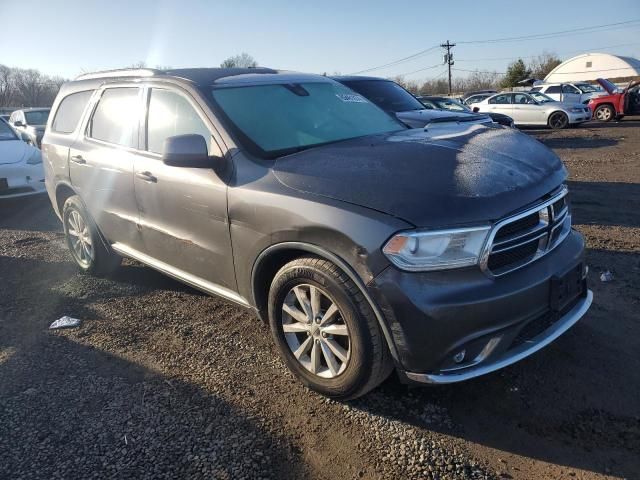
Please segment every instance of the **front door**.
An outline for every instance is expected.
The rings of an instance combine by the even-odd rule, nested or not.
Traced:
[[[222,177],[211,168],[191,168],[168,166],[161,161],[164,140],[168,137],[183,134],[201,134],[207,141],[210,156],[222,156],[222,152],[213,137],[202,110],[187,93],[178,89],[153,87],[147,90],[148,108],[145,141],[145,154],[136,158],[134,180],[145,254],[188,275],[207,282],[206,288],[216,290],[218,286],[235,293],[236,288],[227,211],[227,185]]]
[[[522,93],[515,93],[513,96],[513,116],[518,118],[518,123],[532,125],[546,123],[546,114],[545,109],[536,103],[529,95]]]
[[[135,249],[140,247],[141,238],[138,228],[138,212],[133,183],[133,167],[137,149],[142,88],[136,87],[118,87],[104,89],[98,99],[86,129],[70,147],[69,154],[70,179],[101,231],[109,242],[124,244]]]

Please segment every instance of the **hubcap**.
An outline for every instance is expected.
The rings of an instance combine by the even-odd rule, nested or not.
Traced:
[[[287,343],[296,360],[306,369],[315,375],[325,378],[333,378],[341,374],[347,366],[350,356],[350,340],[348,328],[337,306],[325,291],[313,285],[301,284],[291,289],[286,296],[282,308],[282,326]]]
[[[67,232],[73,255],[80,264],[86,267],[90,265],[94,258],[94,252],[90,232],[87,224],[80,213],[73,209],[67,218]]]
[[[597,113],[596,117],[600,120],[607,120],[610,118],[611,114],[610,110],[607,108],[601,108],[595,113]]]

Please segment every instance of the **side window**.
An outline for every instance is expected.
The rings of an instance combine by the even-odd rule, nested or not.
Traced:
[[[511,95],[509,94],[500,94],[502,95],[497,95],[490,99],[489,102],[491,104],[510,104],[511,102]]]
[[[172,136],[187,134],[198,134],[203,136],[207,143],[209,153],[219,155],[220,153],[215,143],[212,144],[212,138],[209,130],[194,108],[184,96],[169,90],[152,88],[149,103],[147,125],[147,150],[154,153],[162,153],[165,139]]]
[[[137,148],[139,113],[139,88],[125,87],[123,88],[111,88],[104,91],[95,110],[89,126],[89,137],[110,143],[133,148]]]
[[[562,88],[562,93],[573,94],[580,94],[580,91],[578,90],[574,87],[570,85],[563,85]]]
[[[528,104],[533,103],[532,99],[527,95],[525,94],[514,94],[514,104]]]
[[[63,99],[59,106],[52,125],[52,130],[59,133],[71,133],[75,130],[89,99],[93,93],[93,90],[74,93],[69,95]]]
[[[561,93],[561,89],[559,85],[552,85],[551,87],[550,85],[544,93],[548,94],[552,94]]]

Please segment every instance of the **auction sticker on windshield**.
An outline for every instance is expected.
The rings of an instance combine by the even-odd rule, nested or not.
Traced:
[[[337,97],[344,102],[355,103],[368,103],[368,100],[361,96],[362,95],[352,94],[336,94]]]

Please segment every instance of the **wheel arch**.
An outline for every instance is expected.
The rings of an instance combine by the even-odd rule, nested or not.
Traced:
[[[56,187],[55,193],[55,197],[57,212],[59,217],[62,218],[64,204],[68,198],[74,195],[77,195],[77,193],[69,184],[65,183],[59,183]]]
[[[253,300],[258,316],[264,321],[268,321],[267,304],[270,284],[279,269],[287,263],[297,258],[308,255],[313,255],[332,262],[347,274],[356,285],[372,308],[393,359],[397,363],[399,358],[391,332],[380,309],[367,290],[362,280],[348,263],[338,256],[317,245],[301,242],[283,242],[271,246],[262,251],[254,263],[251,275],[251,284]]]

